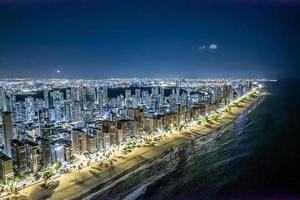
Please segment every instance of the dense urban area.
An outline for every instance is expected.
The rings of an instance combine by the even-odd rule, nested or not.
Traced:
[[[202,120],[206,120],[213,114],[220,112],[233,102],[254,90],[262,87],[263,80],[209,80],[187,79],[116,79],[94,80],[56,80],[9,79],[0,81],[0,98],[1,122],[0,143],[1,147],[0,158],[0,178],[2,182],[0,189],[2,195],[11,194],[31,184],[38,182],[44,182],[44,187],[47,187],[47,180],[62,173],[66,173],[72,170],[77,170],[96,162],[101,162],[108,166],[114,164],[108,158],[117,151],[127,152],[135,147],[151,145],[151,140],[160,140],[165,133],[170,133],[181,130],[193,123],[198,123]]]

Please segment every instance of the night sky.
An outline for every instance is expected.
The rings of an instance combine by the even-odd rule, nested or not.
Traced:
[[[24,77],[41,78],[91,78],[95,79],[117,77],[177,77],[200,78],[257,78],[291,79],[300,78],[300,1],[296,0],[229,0],[225,1],[175,0],[106,0],[100,1],[86,0],[82,1],[60,0],[0,0],[0,78]]]

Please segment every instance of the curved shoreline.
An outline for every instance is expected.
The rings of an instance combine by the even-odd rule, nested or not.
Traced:
[[[234,123],[235,120],[239,117],[241,113],[248,111],[248,113],[255,109],[256,105],[260,104],[262,100],[259,103],[258,101],[264,97],[260,96],[248,105],[241,109],[245,109],[242,112],[234,113],[234,118],[230,122],[226,123],[220,127],[214,128],[210,131],[205,134],[200,134],[195,131],[191,132],[193,138],[186,138],[185,140],[177,141],[177,144],[176,144],[165,151],[161,152],[160,156],[167,154],[170,149],[171,148],[176,148],[182,145],[184,145],[192,140],[197,139],[205,138],[205,136],[207,136],[224,131],[223,135],[226,131],[229,126]],[[103,188],[99,185],[89,191],[88,193],[77,198],[75,199],[86,199],[84,200],[93,199],[99,199],[101,195],[105,190],[109,190],[109,187],[113,187],[115,185],[111,185],[105,188]],[[144,162],[137,166],[134,166],[131,171],[134,171],[131,173],[133,173],[144,165],[147,165],[148,162],[152,160],[156,160],[158,158],[153,158],[150,160],[148,160]],[[130,195],[130,193],[136,191],[141,186],[135,186],[137,187],[130,189],[132,190],[128,192],[127,191],[126,196],[121,197],[122,199]],[[119,182],[120,181],[117,177],[116,179],[112,180],[113,183],[115,182]],[[254,103],[255,107],[253,108]]]
[[[158,141],[154,147],[142,147],[135,149],[130,153],[126,154],[123,159],[118,159],[113,167],[105,168],[100,168],[98,163],[84,168],[79,171],[75,171],[68,174],[63,174],[57,180],[59,184],[57,187],[49,191],[42,190],[38,184],[30,186],[21,191],[21,194],[26,196],[30,199],[94,199],[102,193],[114,187],[120,180],[148,163],[150,163],[167,154],[169,150],[200,137],[220,131],[225,128],[237,119],[240,114],[248,110],[257,102],[261,99],[263,99],[264,94],[262,94],[257,97],[246,100],[245,99],[238,103],[241,104],[233,107],[230,112],[226,111],[216,120],[212,124],[206,125],[197,125],[186,130],[176,133],[165,139]],[[117,196],[111,196],[111,198],[118,199],[123,197]],[[129,191],[134,191],[135,188],[125,188]]]

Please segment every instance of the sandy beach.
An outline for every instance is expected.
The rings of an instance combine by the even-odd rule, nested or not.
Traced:
[[[225,127],[231,123],[243,112],[248,110],[248,109],[253,103],[262,98],[263,94],[261,94],[255,97],[250,97],[241,101],[237,104],[231,107],[230,111],[225,111],[217,118],[207,123],[193,126],[182,131],[173,133],[159,141],[155,141],[155,146],[147,147],[137,147],[130,152],[118,157],[112,158],[115,160],[112,167],[101,166],[100,163],[96,163],[87,167],[65,174],[63,174],[52,180],[54,188],[45,190],[40,185],[41,183],[34,184],[20,191],[19,196],[25,199],[30,199],[34,200],[43,199],[76,199],[93,198],[93,194],[99,190],[109,187],[116,180],[124,176],[128,173],[136,169],[145,163],[155,159],[169,149],[179,144],[189,141],[194,138],[203,136],[215,131],[217,131]]]

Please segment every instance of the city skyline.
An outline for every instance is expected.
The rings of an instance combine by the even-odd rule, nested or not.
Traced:
[[[300,177],[300,128],[299,123],[300,103],[300,0],[0,0],[0,199],[48,200],[75,199],[121,199],[125,200],[180,199],[300,199],[299,181]]]
[[[231,117],[235,116],[254,102],[264,96],[263,87],[267,80],[249,80],[237,79],[211,80],[189,79],[118,79],[96,80],[35,80],[29,79],[1,80],[0,95],[0,174],[1,198],[13,195],[12,190],[19,191],[30,199],[44,199],[46,194],[42,191],[51,189],[55,179],[59,180],[58,186],[63,190],[69,188],[73,198],[79,197],[71,180],[80,178],[82,182],[91,180],[85,175],[79,176],[81,169],[88,170],[92,174],[103,173],[102,169],[97,172],[93,171],[97,165],[107,168],[114,167],[120,157],[128,161],[133,159],[123,157],[131,152],[138,153],[143,149],[147,151],[156,149],[156,144],[169,138],[180,137],[191,129],[203,127],[210,124],[214,120],[231,121]],[[89,186],[84,185],[82,189],[89,190],[104,180],[96,176],[95,183]],[[56,199],[65,199],[64,193],[57,192],[50,197]],[[37,192],[25,192],[31,188],[37,188]],[[220,117],[226,114],[230,116],[224,119]],[[63,178],[65,174],[70,174],[70,177]],[[244,109],[239,110],[237,105]]]

